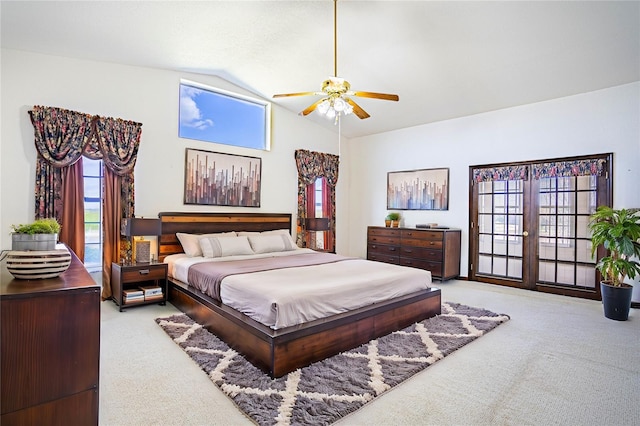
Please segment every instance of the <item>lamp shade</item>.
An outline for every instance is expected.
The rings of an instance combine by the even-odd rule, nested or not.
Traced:
[[[161,223],[160,219],[146,218],[124,218],[121,222],[121,235],[130,237],[133,236],[152,236],[161,234]]]
[[[329,224],[329,218],[305,218],[305,229],[313,231],[326,231],[330,229]]]

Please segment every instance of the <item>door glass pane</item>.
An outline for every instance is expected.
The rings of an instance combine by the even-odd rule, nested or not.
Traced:
[[[491,274],[491,257],[489,256],[480,255],[479,258],[478,267],[477,269],[478,273],[483,274]]]
[[[508,249],[509,253],[511,256],[515,256],[522,257],[523,251],[522,245],[523,243],[523,237],[519,236],[515,237],[510,237],[508,241]]]
[[[491,233],[492,231],[492,223],[493,219],[492,215],[488,214],[479,214],[479,232],[482,233]]]
[[[540,238],[539,245],[539,259],[555,259],[556,255],[556,242],[555,238],[547,238],[543,240]]]
[[[508,262],[508,273],[509,277],[522,278],[522,260],[520,259],[509,259]]]
[[[494,263],[493,268],[493,275],[506,276],[506,258],[496,257],[494,257],[493,262]]]
[[[488,194],[490,195],[480,195],[479,198],[479,204],[478,209],[479,213],[491,213],[493,210],[493,206],[492,195]]]
[[[538,258],[538,282],[573,287],[593,288],[595,280],[595,263],[590,254],[590,233],[588,228],[589,216],[595,209],[597,178],[589,176],[563,177],[540,179],[540,186],[538,220],[539,225]]]
[[[493,243],[494,245],[494,251],[493,249],[494,254],[505,255],[507,254],[507,247],[506,240],[505,236],[499,235],[494,235]]]
[[[478,265],[476,270],[478,274],[495,276],[501,278],[522,279],[523,274],[522,270],[523,240],[522,234],[524,229],[523,216],[523,181],[501,181],[485,182],[478,194]]]
[[[492,240],[491,235],[479,235],[479,252],[485,254],[491,254],[492,252]]]

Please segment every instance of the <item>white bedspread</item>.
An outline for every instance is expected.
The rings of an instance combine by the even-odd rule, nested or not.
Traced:
[[[360,259],[351,259],[334,263],[226,276],[222,282],[220,293],[223,303],[274,329],[279,329],[344,312],[428,288],[431,283],[431,275],[429,271]],[[183,282],[187,282],[188,268],[193,264],[205,261],[227,261],[233,258],[269,257],[300,254],[314,251],[307,249],[301,249],[290,252],[282,252],[257,255],[220,258],[189,258],[183,255],[168,256],[165,262],[169,263],[169,275]]]

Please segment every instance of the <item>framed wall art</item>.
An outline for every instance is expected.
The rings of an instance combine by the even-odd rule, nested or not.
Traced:
[[[252,207],[260,207],[261,173],[261,159],[256,157],[243,156],[186,148],[184,204],[212,205],[225,206]]]
[[[271,117],[271,103],[262,100],[238,94],[186,80],[180,80],[179,120],[179,137],[216,143],[270,151]]]
[[[425,169],[417,170],[388,172],[387,177],[387,209],[406,210],[448,210],[449,188],[449,168],[440,168],[438,169]]]

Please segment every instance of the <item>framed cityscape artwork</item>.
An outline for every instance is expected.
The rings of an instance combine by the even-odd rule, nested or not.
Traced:
[[[187,148],[185,166],[184,204],[250,207],[260,207],[261,173],[261,159],[256,157],[242,156]]]
[[[438,169],[426,169],[403,171],[388,172],[387,177],[387,209],[404,210],[448,210],[449,186],[449,168],[440,168]]]

